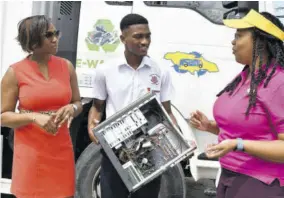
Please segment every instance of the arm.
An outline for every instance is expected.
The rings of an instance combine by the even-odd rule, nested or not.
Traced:
[[[98,125],[100,123],[103,112],[105,108],[104,108],[106,103],[107,93],[106,82],[104,73],[100,69],[96,69],[94,81],[93,94],[93,98],[94,98],[92,107],[90,109],[88,117],[88,133],[90,138],[93,142],[97,144],[98,142],[97,138],[94,135],[92,131],[92,129]]]
[[[172,112],[171,107],[171,100],[173,88],[171,76],[169,70],[165,70],[163,74],[162,73],[161,84],[160,99],[162,104],[166,111],[169,115],[173,123],[179,128],[175,117]]]
[[[7,71],[2,80],[1,85],[1,126],[3,126],[11,128],[16,128],[27,125],[28,124],[33,122],[34,116],[33,118],[34,115],[30,113],[25,113],[21,114],[15,113],[15,109],[18,98],[19,92],[17,80],[15,74],[15,73],[11,67],[7,70]]]
[[[104,110],[105,100],[101,100],[95,99],[94,98],[92,107],[90,109],[88,116],[88,130],[89,136],[92,141],[96,143],[98,143],[98,141],[96,137],[94,135],[92,131],[93,127],[94,128],[100,123],[102,115]]]
[[[73,64],[68,60],[66,59],[64,59],[67,63],[68,68],[70,76],[70,84],[72,93],[71,104],[66,105],[62,107],[54,114],[55,118],[54,122],[56,123],[59,128],[67,121],[67,127],[69,128],[74,117],[78,116],[82,111],[82,105],[80,100],[80,96],[77,79],[76,72],[75,72]],[[77,110],[76,111],[72,104],[74,104],[77,106]]]
[[[284,135],[283,133],[278,135],[278,140],[272,141],[258,141],[244,140],[244,151],[252,155],[268,161],[276,162],[280,163],[284,163]]]
[[[217,121],[209,120],[205,114],[198,110],[195,112],[191,113],[190,119],[189,120],[189,124],[195,128],[202,131],[206,131],[216,135],[218,135],[220,130],[216,122]]]
[[[284,103],[283,99],[284,93],[284,83],[277,88],[277,89],[273,91],[275,93],[271,97],[267,96],[267,98],[263,101],[263,105],[264,105],[267,111],[269,117],[274,129],[278,134],[278,140],[270,141],[258,141],[244,140],[244,146],[245,152],[263,159],[266,160],[276,162],[284,163],[284,132],[283,134],[284,128]]]
[[[178,128],[178,125],[175,117],[172,112],[171,107],[171,102],[169,101],[165,101],[167,102],[162,102],[162,104],[166,111],[169,115],[171,119],[175,126],[176,125]]]
[[[283,99],[284,93],[284,86],[282,83],[277,89],[272,92],[275,93],[267,97],[263,102],[264,107],[266,108],[269,119],[272,124],[274,129],[278,134],[278,140],[270,141],[258,141],[244,140],[244,148],[245,152],[265,160],[276,162],[284,163],[284,132],[283,134],[284,128],[284,103]],[[270,130],[269,133],[273,133]]]
[[[19,91],[18,84],[13,68],[10,67],[7,71],[2,80],[1,85],[1,126],[4,126],[10,128],[16,128],[24,126],[31,123],[35,123],[36,124],[47,131],[48,132],[53,134],[57,131],[57,127],[56,126],[53,122],[51,116],[41,114],[37,113],[24,113],[20,114],[14,112],[19,95]]]
[[[220,130],[216,122],[217,121],[211,120],[209,120],[209,124],[207,130],[207,132],[217,135],[219,134]]]
[[[68,60],[67,59],[68,67],[68,68],[70,72],[70,83],[72,91],[72,96],[71,103],[76,105],[78,108],[74,113],[74,117],[78,116],[82,111],[83,108],[82,105],[80,97],[79,87],[78,86],[77,77],[73,64]]]
[[[284,128],[284,103],[283,99],[284,93],[284,84],[274,91],[274,95],[270,95],[262,101],[264,106],[267,108],[267,112],[274,127],[271,130],[274,128],[277,133],[278,139],[276,140],[243,140],[244,152],[262,159],[273,162],[284,163],[284,132],[283,134]],[[208,154],[212,157],[220,157],[233,150],[237,147],[237,140],[231,139],[233,140],[227,139],[220,143],[221,144],[216,145],[208,150],[213,151],[213,154]],[[267,133],[272,133],[271,131],[267,131]]]
[[[284,134],[281,134],[277,137],[279,138],[278,140],[270,141],[248,140],[244,140],[243,142],[244,148],[244,152],[264,160],[279,163],[284,163]],[[207,152],[207,156],[210,158],[216,158],[221,157],[234,150],[237,146],[237,140],[235,139],[227,139],[216,145],[214,145],[208,148]]]

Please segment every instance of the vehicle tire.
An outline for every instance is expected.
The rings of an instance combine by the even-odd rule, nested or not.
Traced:
[[[100,153],[101,146],[91,143],[83,152],[79,158],[76,164],[76,193],[75,198],[100,198],[99,181],[99,174],[101,158],[101,151]],[[182,167],[179,163],[178,165],[170,169],[163,174],[161,188],[159,198],[186,198],[186,187],[185,178]]]
[[[159,198],[186,198],[186,184],[184,172],[181,165],[179,163],[178,165],[170,169],[163,174],[162,178],[162,182],[160,191]]]
[[[101,158],[102,158],[100,150],[101,150],[101,146],[93,143],[91,143],[81,154],[76,163],[76,192],[75,197],[78,198],[99,198],[96,193],[94,188],[95,186],[94,182],[94,178],[97,172],[99,171],[101,162]]]

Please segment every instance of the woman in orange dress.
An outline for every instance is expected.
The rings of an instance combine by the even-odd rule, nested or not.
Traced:
[[[76,74],[73,66],[68,60],[54,56],[57,51],[59,33],[51,23],[45,16],[33,16],[20,21],[18,29],[18,40],[23,50],[29,53],[27,57],[20,61],[10,66],[3,78],[1,84],[1,125],[15,129],[14,144],[14,151],[11,192],[18,198],[62,198],[73,197],[75,193],[75,163],[73,149],[69,131],[69,127],[73,117],[77,116],[82,110]],[[18,101],[19,103],[19,113],[15,113],[15,108]]]

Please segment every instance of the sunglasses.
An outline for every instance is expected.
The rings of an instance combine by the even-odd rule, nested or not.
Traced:
[[[58,30],[54,31],[53,32],[51,31],[46,32],[44,36],[48,39],[50,39],[54,37],[54,35],[57,39],[58,38],[61,36],[61,32]]]

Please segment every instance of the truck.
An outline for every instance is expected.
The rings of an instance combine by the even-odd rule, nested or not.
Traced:
[[[277,15],[281,20],[284,15],[284,2],[262,1],[256,2],[244,1],[240,2],[232,1],[93,1],[0,1],[0,52],[1,80],[9,66],[26,56],[16,41],[18,22],[25,17],[33,15],[45,15],[49,17],[56,28],[62,32],[57,55],[66,58],[72,62],[76,70],[83,108],[83,112],[73,120],[70,130],[76,162],[76,198],[100,198],[100,146],[91,142],[87,130],[87,122],[88,112],[92,104],[92,90],[96,68],[113,59],[123,55],[124,47],[119,38],[120,33],[119,23],[123,16],[130,13],[139,13],[148,19],[152,35],[152,43],[148,54],[159,64],[169,69],[173,80],[174,96],[172,103],[172,109],[183,134],[186,139],[193,139],[198,146],[193,156],[167,171],[163,176],[161,189],[159,197],[186,198],[186,188],[185,176],[190,176],[196,181],[203,178],[210,179],[218,184],[218,176],[220,172],[220,166],[218,161],[207,160],[203,153],[206,145],[217,141],[217,137],[191,128],[187,123],[190,113],[197,109],[203,112],[212,120],[212,109],[217,93],[237,74],[242,70],[242,66],[236,63],[232,54],[231,43],[235,31],[226,27],[222,23],[223,15],[231,9],[244,7],[262,11],[267,11]],[[1,145],[2,171],[0,193],[10,194],[11,173],[13,150],[13,130],[1,126]]]

